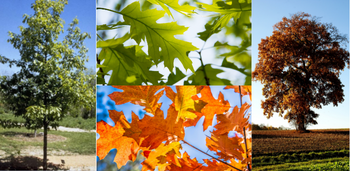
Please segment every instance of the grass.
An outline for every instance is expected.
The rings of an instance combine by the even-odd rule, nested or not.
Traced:
[[[74,118],[76,117],[66,116],[60,122],[59,120],[59,125],[61,126],[73,128],[78,128],[88,130],[95,130],[96,128],[96,119],[94,118],[84,119],[80,117]],[[8,113],[2,113],[4,114],[0,114],[0,118],[3,120],[9,120],[20,123],[24,123],[26,121],[21,117],[17,117],[12,114]]]
[[[349,157],[343,157],[341,158],[335,158],[316,160],[312,160],[305,162],[292,163],[288,163],[273,165],[266,166],[256,167],[253,166],[253,171],[277,170],[291,171],[306,170],[312,170],[316,171],[331,170],[342,171],[349,170]]]
[[[48,134],[59,135],[68,139],[66,141],[56,142],[52,142],[48,143],[48,150],[61,150],[68,151],[72,153],[77,153],[83,155],[92,154],[96,154],[96,133],[89,133],[71,132],[53,131],[49,131]],[[38,142],[20,141],[15,140],[10,137],[18,133],[33,133],[33,131],[22,128],[14,128],[6,129],[0,128],[0,150],[4,151],[8,154],[18,154],[23,149],[28,146],[44,147],[42,141]],[[38,132],[43,132],[43,130],[38,130]]]
[[[261,156],[253,157],[253,167],[257,167],[266,165],[279,164],[287,163],[300,162],[308,161],[314,159],[324,159],[336,157],[345,157],[349,156],[349,150],[340,150],[338,151],[323,151],[319,152],[299,153],[293,153],[291,154],[287,153],[274,156]]]

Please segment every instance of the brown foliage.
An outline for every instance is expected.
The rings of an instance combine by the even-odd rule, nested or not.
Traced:
[[[331,103],[335,106],[344,101],[343,85],[339,79],[339,75],[349,61],[349,52],[340,44],[347,41],[346,37],[339,34],[336,28],[330,24],[323,24],[317,21],[317,19],[305,13],[297,13],[289,19],[284,17],[282,21],[274,25],[274,30],[272,36],[262,39],[259,45],[259,60],[256,66],[255,70],[252,74],[255,81],[259,81],[264,85],[263,94],[266,99],[261,105],[267,118],[273,117],[273,112],[277,112],[281,117],[286,110],[284,117],[287,121],[296,120],[297,130],[305,130],[308,124],[317,124],[315,119],[319,116],[310,107],[322,108],[322,105],[326,105]]]

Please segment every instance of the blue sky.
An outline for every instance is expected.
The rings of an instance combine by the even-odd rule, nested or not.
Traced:
[[[118,89],[114,88],[110,86],[97,86],[97,122],[102,120],[108,123],[109,125],[114,126],[114,122],[109,118],[108,110],[112,110],[123,111],[126,118],[131,123],[131,111],[137,114],[141,119],[145,113],[142,109],[145,108],[141,106],[128,103],[121,105],[115,105],[113,101],[107,96],[115,91],[121,91]],[[211,125],[203,134],[203,125],[204,118],[201,118],[197,125],[193,127],[189,127],[185,128],[185,140],[196,147],[204,151],[209,151],[205,144],[205,135],[211,136],[210,135],[209,131],[213,131],[213,127]],[[222,92],[226,100],[228,100],[232,107],[236,106],[240,107],[239,93],[235,93],[233,89],[224,89],[223,90],[224,86],[211,86],[211,90],[214,98],[218,99],[219,92]],[[196,157],[199,162],[203,162],[201,160],[209,157],[187,145],[183,144],[182,146],[183,148],[182,152],[186,151],[192,158]],[[167,109],[172,102],[165,94],[159,100],[162,104],[161,108],[164,112],[166,118]],[[244,96],[242,103],[249,102],[247,103],[251,104],[249,96]],[[176,92],[174,85],[170,87]],[[231,107],[230,112],[234,109]],[[251,113],[251,109],[247,111]],[[208,153],[214,155],[210,151]],[[99,137],[97,133],[97,140]]]
[[[298,12],[305,12],[317,17],[321,17],[319,22],[326,23],[332,23],[338,29],[341,34],[347,34],[349,40],[349,0],[343,0],[332,1],[324,0],[310,0],[306,1],[300,0],[254,0],[252,3],[253,6],[252,11],[253,38],[252,51],[252,62],[253,60],[252,68],[254,69],[258,59],[258,44],[260,43],[261,39],[271,35],[273,30],[272,26],[278,22],[284,17],[290,18],[291,14],[294,14]],[[318,125],[308,127],[311,129],[336,128],[349,128],[349,69],[345,69],[341,74],[340,78],[345,87],[343,87],[345,98],[344,102],[335,107],[331,104],[323,107],[322,109],[315,109],[315,112],[320,114],[317,119]],[[253,100],[253,111],[252,122],[256,124],[265,124],[277,127],[282,125],[286,127],[290,126],[287,121],[275,114],[272,118],[268,119],[263,115],[263,111],[261,108],[261,100],[263,100],[262,91],[262,85],[258,82],[252,82],[253,90],[252,88]]]
[[[34,14],[34,10],[31,8],[31,4],[35,2],[34,0],[1,0],[0,11],[0,23],[2,23],[0,30],[0,54],[8,58],[15,59],[20,59],[20,55],[18,50],[13,48],[12,44],[6,41],[9,39],[8,32],[9,31],[19,34],[20,33],[19,26],[27,26],[22,23],[24,14]],[[84,32],[90,33],[92,39],[85,39],[85,46],[90,50],[88,51],[89,61],[86,65],[89,68],[95,69],[96,65],[95,61],[96,51],[96,42],[95,44],[96,36],[96,7],[95,0],[70,0],[61,14],[61,18],[65,21],[64,30],[66,30],[71,22],[76,16],[79,20],[78,28],[79,27],[83,33]],[[10,68],[6,65],[0,64],[0,75],[11,75],[19,70],[19,68]]]

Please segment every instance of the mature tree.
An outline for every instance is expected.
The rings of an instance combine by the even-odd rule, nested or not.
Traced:
[[[282,21],[274,25],[274,30],[272,35],[263,39],[259,45],[259,60],[253,73],[252,72],[254,81],[259,81],[264,85],[263,94],[266,99],[262,102],[262,107],[267,118],[273,117],[273,112],[277,112],[281,117],[286,112],[283,118],[296,122],[296,129],[305,132],[308,124],[317,124],[316,119],[319,115],[312,110],[311,107],[319,109],[323,106],[331,103],[335,106],[344,101],[343,85],[338,77],[346,65],[349,61],[349,53],[346,49],[347,38],[339,33],[335,27],[330,24],[322,24],[314,17],[305,13],[298,13],[293,15],[290,19],[284,17]]]
[[[69,2],[66,0],[58,0],[54,1],[48,0],[36,0],[31,9],[35,11],[33,15],[24,15],[23,23],[27,24],[28,27],[20,26],[20,34],[9,32],[10,39],[8,40],[15,48],[19,50],[21,57],[18,61],[2,57],[0,62],[8,62],[10,66],[14,65],[20,68],[20,71],[8,77],[3,76],[0,81],[1,89],[7,103],[14,111],[16,116],[22,116],[27,120],[26,125],[27,128],[39,128],[44,127],[44,156],[43,169],[47,170],[47,132],[50,126],[54,127],[58,126],[58,122],[66,113],[69,106],[74,104],[79,105],[86,104],[87,106],[94,100],[93,91],[87,83],[87,78],[84,73],[86,69],[84,65],[87,60],[87,49],[83,43],[86,38],[90,38],[89,33],[82,33],[77,26],[79,20],[75,18],[69,26],[64,37],[60,36],[63,32],[64,19],[59,18],[65,6]]]

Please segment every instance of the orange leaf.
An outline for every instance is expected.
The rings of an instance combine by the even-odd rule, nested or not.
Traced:
[[[172,165],[167,166],[167,170],[176,171],[201,171],[204,166],[195,159],[197,158],[191,159],[187,153],[188,152],[184,152],[183,157],[179,159],[178,160],[180,164],[181,165],[177,165],[173,163],[170,164]]]
[[[145,147],[150,147],[148,148],[153,149],[158,146],[164,141],[170,142],[175,140],[180,139],[180,140],[184,138],[184,129],[182,126],[182,119],[180,119],[180,121],[176,123],[177,113],[173,106],[169,106],[167,117],[168,118],[164,119],[164,115],[162,110],[158,108],[156,112],[153,117],[147,115],[139,122],[139,126],[142,130],[141,137],[145,137],[145,139],[140,146]]]
[[[164,171],[167,166],[171,164],[169,163],[168,163],[166,159],[168,154],[174,155],[177,156],[173,159],[180,157],[181,155],[179,152],[181,145],[179,142],[173,142],[165,146],[165,144],[161,144],[154,150],[150,152],[148,158],[142,162],[143,167],[142,170],[143,171],[151,170],[155,170],[156,166],[158,166],[158,171]]]
[[[140,105],[145,107],[146,112],[151,113],[155,113],[156,109],[160,107],[162,103],[158,103],[158,102],[160,98],[163,94],[164,90],[161,91],[156,94],[156,92],[165,87],[163,86],[112,86],[114,87],[123,90],[123,92],[114,92],[108,96],[114,101],[116,105],[118,105],[130,102],[134,104]]]
[[[192,86],[176,86],[177,93],[174,93],[172,89],[169,87],[165,87],[166,92],[166,96],[173,101],[173,105],[175,106],[175,110],[178,111],[178,115],[176,119],[176,122],[178,122],[179,118],[182,118],[183,120],[188,119],[193,119],[197,117],[192,111],[195,109],[195,103],[193,99],[191,97],[197,94],[197,90],[196,87]]]
[[[251,97],[252,93],[251,86],[237,86],[237,85],[235,86],[227,86],[223,89],[235,89],[233,90],[237,93],[240,93],[239,88],[240,87],[241,87],[241,94],[242,96],[247,95],[251,96],[250,97],[250,100],[252,100]]]
[[[195,100],[199,100],[203,101],[207,103],[202,109],[201,112],[205,117],[205,119],[203,125],[203,131],[205,131],[208,127],[212,125],[212,121],[215,114],[220,114],[224,113],[229,110],[230,106],[229,102],[224,100],[224,97],[222,93],[220,91],[218,99],[215,99],[212,95],[211,90],[209,86],[204,86],[202,90],[200,92],[201,96],[200,99],[197,95],[192,97]]]
[[[115,148],[117,149],[117,153],[114,159],[118,167],[119,168],[124,165],[129,161],[129,158],[133,158],[133,155],[137,154],[138,148],[137,142],[134,139],[122,136],[124,133],[123,127],[121,123],[120,122],[116,122],[114,128],[103,121],[99,121],[97,124],[97,133],[99,133],[100,137],[97,141],[97,155],[101,159],[103,159],[108,153],[111,149]]]
[[[247,102],[240,107],[239,109],[236,105],[235,107],[231,113],[223,114],[218,114],[217,116],[217,120],[218,124],[216,125],[215,126],[216,130],[213,132],[216,134],[224,134],[234,130],[242,134],[243,136],[243,127],[247,126],[248,123],[249,125],[249,114],[247,118],[244,118],[244,115],[251,105],[250,106]]]
[[[241,140],[237,137],[230,138],[229,139],[228,134],[217,135],[213,133],[212,132],[212,136],[209,139],[207,136],[206,140],[206,144],[210,151],[216,151],[216,153],[219,157],[219,159],[224,159],[225,161],[231,159],[231,158],[235,158],[239,160],[243,160],[242,152],[243,153],[244,152],[242,147],[240,146],[240,142]]]

